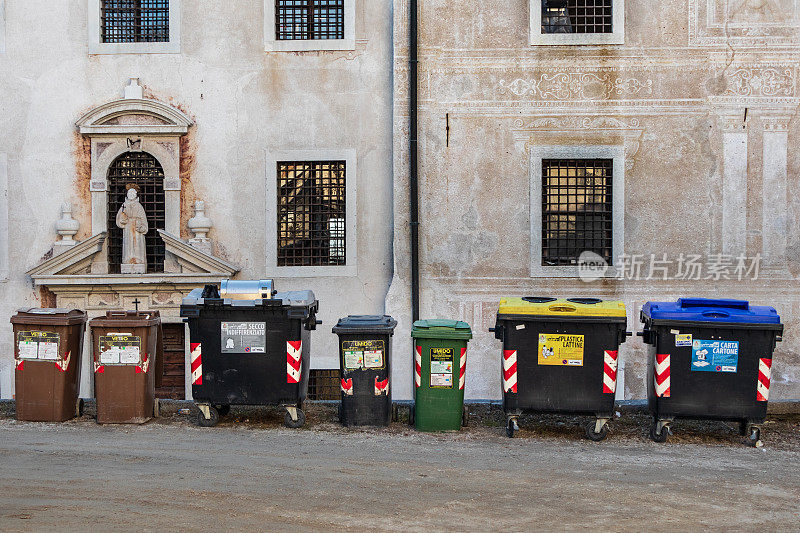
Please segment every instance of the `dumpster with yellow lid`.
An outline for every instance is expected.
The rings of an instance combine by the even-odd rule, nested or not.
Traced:
[[[626,331],[626,309],[623,302],[586,298],[523,297],[502,299],[500,303],[494,332],[497,339],[503,341],[502,372],[503,393],[507,435],[512,438],[518,427],[518,417],[525,412],[577,414],[593,415],[596,419],[586,426],[587,437],[596,441],[604,440],[608,431],[608,422],[613,416],[619,346],[631,334]]]

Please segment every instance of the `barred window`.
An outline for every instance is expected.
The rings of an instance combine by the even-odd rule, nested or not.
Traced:
[[[275,39],[280,40],[315,40],[344,39],[344,0],[276,0],[275,18],[276,30]]]
[[[148,273],[163,272],[165,252],[164,244],[157,230],[165,228],[165,213],[164,172],[156,158],[145,152],[128,152],[121,155],[110,165],[108,173],[108,252],[109,272],[119,274],[122,260],[122,230],[116,226],[116,214],[125,201],[128,189],[133,188],[137,190],[139,200],[145,211],[149,228],[145,237]]]
[[[612,193],[613,159],[542,159],[542,266],[562,266],[575,264],[581,253],[587,251],[595,252],[611,264],[612,257]]]
[[[159,42],[169,42],[169,0],[101,0],[100,14],[101,18],[101,43]]]
[[[613,15],[612,10],[613,0],[542,0],[542,26],[541,30],[543,34],[566,33],[590,34],[595,33],[613,33],[612,23]]]
[[[346,264],[345,193],[346,161],[278,161],[277,165],[278,223],[278,239],[277,266],[340,266]]]

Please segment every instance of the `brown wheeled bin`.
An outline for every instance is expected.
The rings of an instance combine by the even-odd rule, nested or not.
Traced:
[[[92,334],[94,381],[98,423],[144,423],[158,415],[158,402],[155,398],[155,388],[160,385],[163,362],[163,336],[159,311],[108,311],[105,316],[92,319],[89,323]]]
[[[87,317],[85,311],[54,308],[22,308],[11,319],[15,342],[14,346],[16,393],[16,408],[18,420],[55,422],[66,421],[82,414],[82,401],[78,398],[83,341]]]

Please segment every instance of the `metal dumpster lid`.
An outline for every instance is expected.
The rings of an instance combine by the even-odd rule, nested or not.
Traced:
[[[397,325],[397,321],[393,317],[386,315],[349,315],[349,316],[339,319],[338,323],[332,329],[332,333],[357,333],[361,332],[368,333],[392,333]]]
[[[504,298],[500,302],[497,314],[504,315],[538,316],[589,317],[626,317],[626,305],[621,301],[607,301],[597,298],[562,298],[533,296],[529,297]]]
[[[275,293],[272,299],[281,300],[281,305],[292,307],[311,307],[317,303],[314,293],[309,290],[301,290],[299,291],[288,291]],[[187,296],[182,299],[182,305],[189,306],[200,306],[205,305],[205,298],[203,298],[203,289],[197,288],[191,291]],[[237,298],[222,298],[224,305],[229,305],[239,307],[244,307],[260,305],[264,300],[260,298],[252,299],[241,299]]]
[[[642,309],[642,318],[646,317],[654,321],[669,321],[723,323],[752,324],[780,324],[780,318],[775,308],[767,306],[751,306],[749,302],[744,300],[724,299],[682,298],[674,302],[647,302]]]

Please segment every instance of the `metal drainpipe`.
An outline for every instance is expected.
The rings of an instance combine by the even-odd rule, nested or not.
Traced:
[[[418,181],[418,137],[417,133],[418,121],[418,98],[417,94],[418,72],[418,0],[410,0],[410,58],[409,62],[410,78],[410,156],[409,160],[410,168],[410,226],[411,248],[411,289],[412,319],[416,322],[419,318],[420,283],[419,262],[419,214]]]

